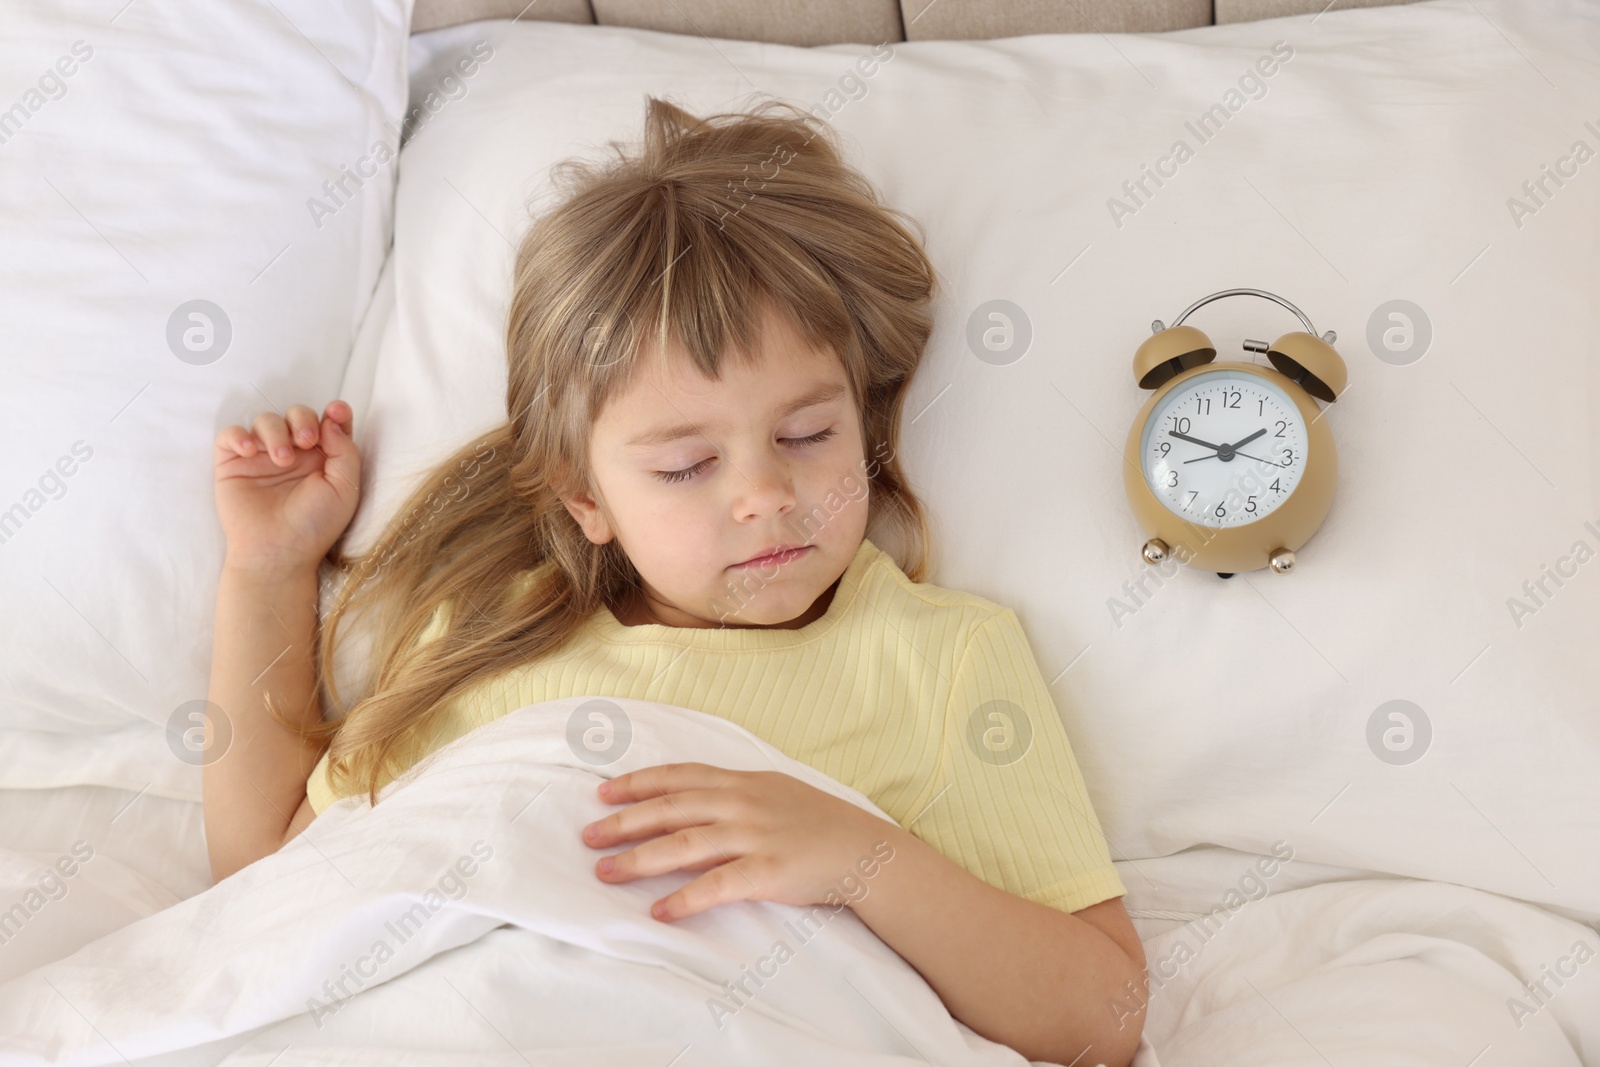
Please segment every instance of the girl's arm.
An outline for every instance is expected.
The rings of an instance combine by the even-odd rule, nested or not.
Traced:
[[[887,830],[895,851],[893,861],[882,864],[866,895],[851,905],[856,914],[883,940],[922,974],[953,1016],[987,1038],[1010,1046],[1028,1058],[1060,1064],[1128,1066],[1139,1046],[1146,996],[1144,952],[1119,897],[1072,914],[1016,896],[977,878],[907,830]]]
[[[353,413],[343,401],[333,401],[321,419],[307,405],[292,405],[286,413],[264,412],[254,420],[254,432],[233,424],[218,434],[214,450],[216,504],[228,547],[218,589],[209,700],[216,708],[207,717],[202,764],[203,818],[213,877],[219,880],[278,849],[313,817],[305,798],[306,782],[320,755],[320,746],[300,740],[296,728],[321,721],[320,690],[315,669],[319,601],[318,564],[350,522],[359,499],[360,455],[351,436]],[[295,725],[291,728],[275,721],[265,703],[269,693],[274,707]]]
[[[976,1032],[1036,1060],[1069,1065],[1127,1067],[1139,1046],[1146,1000],[1144,951],[1119,896],[1071,913],[1024,899],[978,878],[909,830],[779,771],[745,772],[685,761],[623,773],[596,786],[601,801],[625,806],[581,829],[582,840],[595,849],[638,840],[643,843],[597,860],[596,875],[603,882],[623,882],[681,869],[705,872],[652,904],[652,915],[664,922],[695,914],[730,900],[762,899],[797,905],[849,906],[877,935],[921,973],[952,1015]]]
[[[314,659],[319,580],[314,566],[286,570],[228,562],[223,568],[218,590],[209,701],[224,711],[225,723],[207,722],[207,754],[231,730],[227,749],[203,765],[204,823],[213,876],[218,881],[282,846],[292,818],[305,800],[307,778],[320,756],[320,745],[303,742],[269,715],[263,699],[270,693],[274,706],[297,723],[312,724],[322,721]]]

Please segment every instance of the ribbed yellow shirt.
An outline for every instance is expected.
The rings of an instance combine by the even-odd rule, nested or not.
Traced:
[[[582,695],[633,698],[690,708],[729,719],[793,757],[860,791],[908,830],[978,878],[1026,899],[1072,912],[1125,893],[1058,714],[1014,611],[975,595],[909,580],[889,555],[864,538],[823,615],[802,628],[684,628],[655,624],[625,626],[603,607],[560,652],[478,683],[448,701],[438,727],[416,758],[514,709],[542,701]],[[318,814],[335,801],[323,755],[306,784],[311,805]],[[441,604],[418,644],[443,633],[450,603]]]

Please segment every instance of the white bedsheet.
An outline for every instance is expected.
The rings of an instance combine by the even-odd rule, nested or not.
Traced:
[[[1456,1067],[1559,1067],[1600,1063],[1600,937],[1592,926],[1539,905],[1445,882],[1385,877],[1370,872],[1207,847],[1118,865],[1129,892],[1125,902],[1143,941],[1151,978],[1150,1013],[1145,1033],[1164,1067],[1317,1067],[1351,1064]]]
[[[200,803],[96,784],[36,789],[0,789],[0,982],[65,956],[97,938],[197,894],[211,885]]]

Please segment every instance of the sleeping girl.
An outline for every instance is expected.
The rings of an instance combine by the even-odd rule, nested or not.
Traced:
[[[220,582],[210,698],[234,733],[224,755],[204,765],[205,831],[217,879],[279,849],[342,796],[376,804],[382,787],[438,747],[524,705],[583,694],[664,702],[723,717],[866,795],[898,823],[868,891],[849,906],[928,981],[957,1020],[1036,1061],[1127,1065],[1139,1043],[1145,999],[1144,955],[1067,735],[1015,612],[981,597],[928,583],[929,525],[898,458],[905,395],[931,332],[935,275],[914,221],[883,205],[869,182],[845,163],[827,125],[782,102],[704,118],[650,98],[641,147],[553,169],[563,199],[534,222],[517,250],[507,329],[507,421],[434,467],[399,513],[366,555],[333,552],[356,511],[362,469],[350,404],[296,405],[223,430],[215,441],[215,493],[228,550]],[[737,772],[692,761],[633,770],[597,786],[612,814],[571,831],[595,849],[635,843],[596,862],[596,888],[675,870],[703,872],[654,903],[653,918],[668,922],[741,899],[815,905],[884,837],[883,820],[781,772]],[[373,674],[347,709],[332,682],[339,624],[369,612]],[[318,619],[319,565],[326,556],[344,578],[325,619]]]

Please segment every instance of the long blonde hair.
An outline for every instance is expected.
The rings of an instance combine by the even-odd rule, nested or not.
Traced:
[[[899,465],[898,442],[904,396],[932,329],[930,302],[937,281],[915,220],[883,205],[869,182],[845,163],[828,126],[795,106],[771,100],[747,112],[697,117],[666,101],[649,97],[642,146],[632,155],[614,141],[615,160],[567,160],[551,169],[562,202],[534,221],[518,249],[507,329],[507,422],[461,448],[430,471],[369,552],[357,558],[331,555],[344,580],[319,631],[318,672],[329,710],[342,707],[333,680],[335,639],[350,611],[375,609],[370,694],[305,733],[328,746],[329,782],[337,796],[364,789],[375,805],[380,782],[401,772],[444,701],[471,685],[559,650],[602,605],[617,611],[639,589],[639,575],[616,541],[591,544],[561,499],[593,491],[587,454],[590,428],[608,399],[626,387],[648,345],[677,341],[703,375],[716,381],[725,352],[750,353],[767,300],[790,315],[809,345],[838,353],[859,403],[870,467],[867,535],[914,581],[925,581],[929,524]],[[444,634],[413,649],[437,604],[457,599]],[[516,595],[511,576],[538,568]]]

